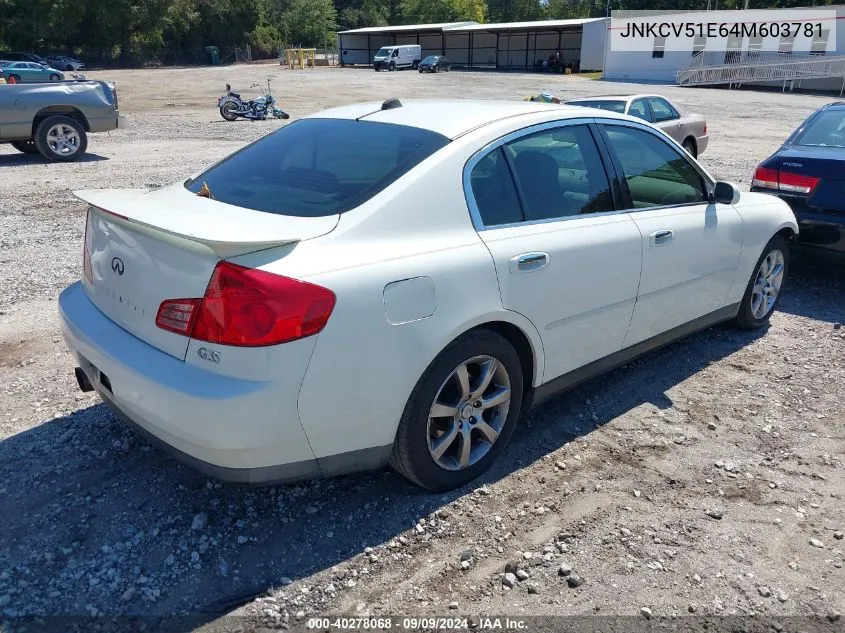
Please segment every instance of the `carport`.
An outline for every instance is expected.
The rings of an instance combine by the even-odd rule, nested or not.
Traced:
[[[369,27],[339,32],[338,39],[341,66],[362,65],[370,65],[375,53],[383,46],[419,44],[422,50],[422,56],[446,54],[446,31],[453,28],[477,24],[474,22],[457,22],[449,23],[376,27]]]
[[[523,70],[533,68],[536,62],[546,60],[559,51],[563,65],[578,61],[582,70],[601,70],[607,24],[606,18],[594,18],[489,24],[471,24],[449,28],[445,33],[445,54],[454,65],[472,68],[486,68]]]

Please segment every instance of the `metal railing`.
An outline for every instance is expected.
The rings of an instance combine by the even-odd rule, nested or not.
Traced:
[[[845,91],[845,56],[827,56],[810,53],[793,54],[785,52],[767,51],[706,51],[694,55],[689,65],[675,72],[676,85],[685,86],[718,85],[738,86],[747,83],[782,82],[784,91],[788,82],[793,86],[795,81],[830,78],[842,79],[840,97]]]

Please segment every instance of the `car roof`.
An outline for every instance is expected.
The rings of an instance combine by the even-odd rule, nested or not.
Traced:
[[[640,93],[642,94],[620,95],[613,95],[589,97],[574,99],[571,101],[601,101],[614,100],[627,101],[640,98],[660,98],[668,100],[668,98],[662,95],[647,93]]]
[[[475,129],[507,118],[544,112],[555,112],[560,119],[583,117],[585,108],[560,104],[517,101],[471,100],[452,99],[436,100],[401,100],[402,106],[382,110],[382,102],[369,102],[333,108],[303,118],[319,118],[352,119],[409,126],[428,130],[453,139]],[[630,119],[625,116],[596,109],[596,116]]]

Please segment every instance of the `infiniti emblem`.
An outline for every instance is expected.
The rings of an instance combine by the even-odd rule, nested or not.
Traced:
[[[124,263],[120,258],[114,257],[111,262],[111,269],[121,277],[124,273],[125,268]]]

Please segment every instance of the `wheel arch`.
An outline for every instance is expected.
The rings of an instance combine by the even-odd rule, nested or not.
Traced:
[[[34,136],[38,127],[42,121],[51,116],[60,115],[68,116],[81,124],[85,132],[90,132],[90,126],[87,119],[81,110],[73,106],[65,105],[52,105],[40,109],[33,118],[32,131],[32,135]]]
[[[542,343],[539,333],[532,323],[524,316],[514,312],[508,311],[496,314],[491,314],[464,324],[454,331],[431,358],[429,365],[444,350],[456,340],[470,332],[484,329],[495,332],[507,340],[514,348],[520,359],[523,372],[523,388],[524,398],[528,398],[535,387],[539,385],[542,379],[544,370],[544,356]]]
[[[687,142],[691,143],[695,153],[693,158],[696,158],[698,154],[698,143],[696,138],[692,135],[688,135],[683,139],[682,145],[686,144]]]

